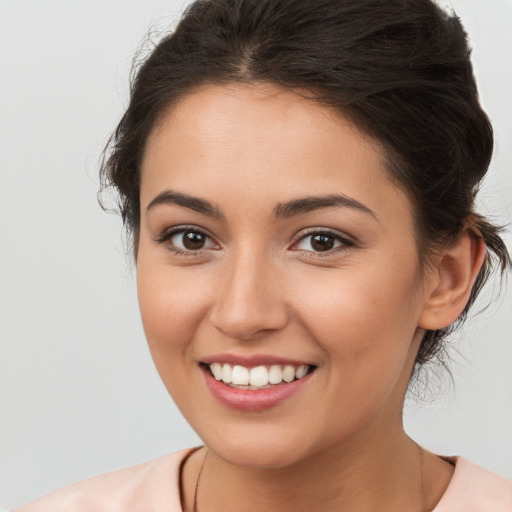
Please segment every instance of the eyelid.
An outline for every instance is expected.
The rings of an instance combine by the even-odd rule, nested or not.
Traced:
[[[319,227],[313,227],[300,232],[294,236],[294,240],[291,246],[291,250],[304,253],[310,256],[318,257],[329,256],[341,251],[348,249],[356,244],[352,236],[331,228]],[[164,244],[177,235],[189,231],[200,233],[211,241],[216,247],[212,250],[217,250],[220,246],[213,236],[206,230],[196,225],[176,225],[163,230],[159,235],[154,238],[155,243]],[[309,236],[319,234],[326,234],[331,236],[342,244],[326,251],[317,251],[301,249],[293,249],[296,245]],[[196,250],[185,250],[173,245],[168,245],[168,249],[179,255],[198,255],[213,249],[211,248],[204,248]]]
[[[160,234],[153,239],[157,242],[164,242],[171,238],[176,234],[184,232],[188,230],[191,231],[195,231],[211,238],[213,238],[205,230],[197,226],[193,225],[178,225],[163,229]]]
[[[208,231],[195,225],[177,225],[163,230],[159,235],[154,238],[155,243],[164,244],[178,234],[190,231],[199,233],[207,238],[218,248],[219,246],[213,236],[208,233]],[[171,250],[177,254],[194,255],[198,255],[208,250],[212,250],[212,248],[193,250],[184,250],[178,247],[172,246],[168,246],[168,249]]]
[[[305,231],[300,232],[296,235],[295,240],[292,245],[292,249],[300,242],[309,236],[320,234],[326,234],[334,237],[337,241],[341,242],[341,246],[336,247],[327,251],[312,251],[301,249],[294,249],[298,252],[308,253],[308,255],[314,254],[316,256],[328,256],[347,249],[356,245],[355,240],[350,236],[340,231],[329,228],[314,227],[316,228],[310,228]]]

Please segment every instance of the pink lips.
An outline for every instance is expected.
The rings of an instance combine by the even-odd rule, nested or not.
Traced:
[[[309,381],[312,374],[308,374],[300,379],[287,383],[283,382],[268,388],[255,390],[248,390],[235,388],[215,379],[207,368],[201,366],[206,385],[216,399],[225,405],[233,409],[249,412],[262,411],[273,407],[300,391]],[[299,366],[307,363],[299,361],[268,356],[241,357],[225,354],[202,359],[202,363],[209,364],[216,362],[241,365],[250,368],[261,365],[270,365],[274,364]]]

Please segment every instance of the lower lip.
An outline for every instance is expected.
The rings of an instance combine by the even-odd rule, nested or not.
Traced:
[[[287,383],[283,383],[267,388],[259,390],[247,390],[231,387],[221,381],[217,381],[206,368],[201,368],[203,372],[207,386],[216,399],[230,408],[242,411],[260,411],[271,408],[277,405],[298,392],[307,384],[312,374],[310,373],[300,379]]]

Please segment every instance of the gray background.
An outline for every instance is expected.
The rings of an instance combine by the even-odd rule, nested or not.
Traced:
[[[98,159],[102,148],[126,105],[129,69],[132,57],[151,26],[154,31],[171,25],[186,4],[180,1],[0,1],[0,507],[11,508],[52,489],[95,474],[140,462],[199,442],[168,397],[151,362],[139,320],[133,270],[125,258],[119,218],[101,212],[96,201]],[[461,355],[453,354],[454,387],[431,378],[427,395],[420,387],[421,400],[407,400],[405,422],[410,435],[431,450],[446,454],[461,454],[512,479],[512,292],[510,288],[489,310],[473,319],[454,341]],[[452,0],[470,34],[482,101],[495,125],[497,143],[491,176],[482,192],[481,208],[503,223],[512,220],[512,135],[511,0]]]

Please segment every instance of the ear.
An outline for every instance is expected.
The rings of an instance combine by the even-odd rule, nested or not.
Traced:
[[[474,283],[485,257],[485,245],[482,237],[466,230],[458,238],[455,243],[442,251],[436,258],[428,278],[426,291],[427,295],[425,304],[419,319],[419,327],[428,330],[437,330],[452,324],[464,310],[468,300]]]

